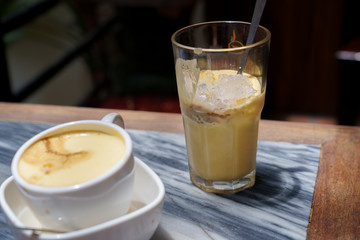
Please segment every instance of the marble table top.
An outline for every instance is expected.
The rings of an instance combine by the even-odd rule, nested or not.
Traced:
[[[127,130],[134,141],[134,154],[154,170],[161,178],[165,186],[166,194],[161,222],[152,239],[156,240],[185,239],[214,239],[218,240],[227,239],[305,239],[310,215],[313,194],[321,151],[321,145],[298,144],[282,142],[259,141],[257,159],[257,171],[256,182],[254,187],[232,195],[206,193],[192,185],[189,178],[184,136],[180,134],[166,133],[132,130]],[[28,139],[35,134],[51,126],[44,124],[5,122],[0,122],[0,183],[11,175],[10,168],[11,159],[18,148]],[[10,231],[0,229],[0,239],[14,239]],[[0,225],[6,222],[4,214],[0,210]]]

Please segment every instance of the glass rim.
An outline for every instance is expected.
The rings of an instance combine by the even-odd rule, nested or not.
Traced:
[[[238,24],[250,25],[252,23],[241,21],[211,21],[207,22],[203,22],[195,24],[189,25],[178,30],[172,34],[171,39],[172,43],[178,47],[185,48],[183,49],[191,50],[195,51],[197,49],[201,49],[202,52],[222,52],[226,51],[229,52],[240,51],[256,47],[262,45],[270,40],[271,34],[271,32],[266,28],[260,25],[258,27],[265,31],[266,35],[263,39],[254,43],[253,44],[240,47],[232,48],[223,48],[219,49],[211,48],[205,48],[193,47],[182,44],[176,41],[175,38],[178,34],[188,29],[196,27],[203,25],[217,24],[221,23],[230,24],[228,23],[233,24],[233,23]]]

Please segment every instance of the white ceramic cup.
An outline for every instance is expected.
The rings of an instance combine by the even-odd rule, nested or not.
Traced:
[[[134,185],[134,163],[132,142],[130,137],[123,128],[123,121],[120,115],[112,113],[99,120],[91,120],[77,121],[61,124],[48,129],[36,135],[22,145],[16,153],[12,161],[11,170],[16,184],[33,213],[44,226],[45,228],[66,231],[76,230],[92,226],[113,219],[122,215],[128,211],[132,197]],[[43,138],[62,133],[76,130],[92,130],[101,131],[110,134],[119,134],[123,137],[125,144],[125,153],[115,166],[102,175],[85,182],[71,186],[61,187],[44,187],[28,183],[19,174],[17,168],[19,160],[24,151],[35,142]]]

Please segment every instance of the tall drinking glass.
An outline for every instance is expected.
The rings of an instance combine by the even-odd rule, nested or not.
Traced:
[[[188,160],[191,181],[197,186],[207,192],[233,193],[244,189],[253,186],[255,182],[257,143],[258,139],[258,128],[260,117],[264,104],[269,50],[270,46],[270,32],[262,26],[258,27],[253,44],[244,47],[251,23],[241,22],[223,22],[209,22],[192,25],[179,30],[172,35],[172,41],[174,56],[178,91],[185,133]]]

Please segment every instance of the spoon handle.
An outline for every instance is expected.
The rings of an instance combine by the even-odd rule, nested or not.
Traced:
[[[246,45],[247,46],[252,44],[258,27],[262,14],[266,4],[266,0],[256,0],[255,8],[254,11],[251,22],[249,33],[247,38]],[[242,72],[245,66],[247,59],[249,49],[246,49],[242,55],[240,62],[240,66],[238,72],[240,74],[242,74]]]
[[[0,225],[0,229],[10,229],[25,230],[32,231],[34,235],[38,235],[42,233],[50,233],[57,234],[66,233],[66,231],[55,230],[47,229],[34,228],[26,227],[21,227],[5,225]]]

